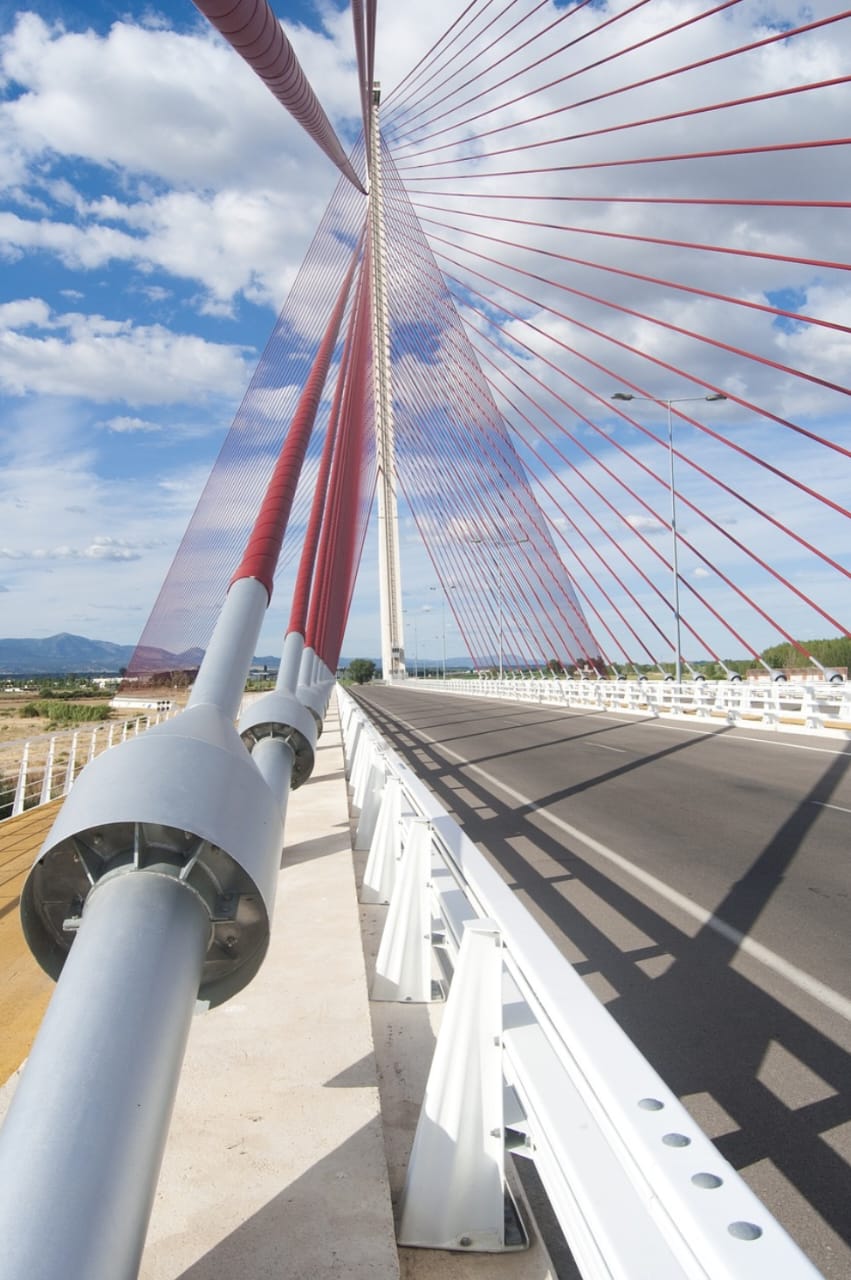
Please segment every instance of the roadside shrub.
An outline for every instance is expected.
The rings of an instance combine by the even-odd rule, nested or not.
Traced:
[[[26,704],[21,713],[24,717],[43,717],[56,724],[75,724],[85,722],[97,722],[109,719],[111,714],[109,705],[105,703],[94,705],[79,705],[62,701],[46,700]]]

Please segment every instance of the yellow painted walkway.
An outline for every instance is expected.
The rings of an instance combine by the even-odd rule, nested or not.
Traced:
[[[62,801],[58,799],[0,823],[0,971],[3,975],[0,992],[0,1084],[4,1083],[27,1056],[55,984],[33,959],[24,940],[19,919],[19,901],[23,882],[50,828]]]

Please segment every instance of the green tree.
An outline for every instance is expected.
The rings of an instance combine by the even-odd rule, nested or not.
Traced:
[[[845,636],[823,639],[809,639],[800,642],[804,648],[825,666],[836,667],[851,667],[851,637]],[[786,643],[770,647],[763,651],[762,657],[769,666],[778,668],[789,667],[804,667],[808,665],[807,660],[793,645]]]
[[[357,658],[350,661],[348,668],[348,676],[354,683],[363,684],[372,680],[375,673],[375,664],[372,660]]]

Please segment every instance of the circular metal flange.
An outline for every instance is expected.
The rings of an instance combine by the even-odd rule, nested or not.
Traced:
[[[123,874],[166,875],[178,880],[203,901],[210,918],[209,940],[198,997],[214,1005],[229,994],[236,970],[248,965],[252,973],[242,976],[235,989],[239,989],[254,975],[267,945],[269,922],[262,899],[251,879],[232,857],[210,842],[183,830],[147,823],[118,823],[87,829],[60,841],[40,857],[29,876],[22,898],[22,919],[25,936],[41,965],[53,979],[58,979],[83,916],[88,896],[102,883]]]
[[[273,738],[285,742],[292,750],[294,758],[291,786],[294,790],[308,780],[314,768],[317,728],[314,714],[300,703],[292,694],[274,691],[259,698],[248,707],[239,722],[238,731],[246,747],[250,750],[262,739]]]
[[[217,1005],[246,986],[259,968],[267,948],[283,838],[280,809],[230,722],[214,707],[206,705],[188,711],[104,753],[89,764],[76,781],[25,884],[20,904],[25,937],[37,961],[55,979],[61,972],[90,894],[102,880],[123,874],[169,875],[181,881],[205,903],[210,919],[210,937],[198,995],[201,1000]]]

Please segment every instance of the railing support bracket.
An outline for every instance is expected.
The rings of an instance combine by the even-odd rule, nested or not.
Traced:
[[[505,1143],[502,1051],[502,938],[496,922],[487,919],[467,922],[434,1055],[401,1198],[398,1240],[402,1245],[474,1252],[501,1252],[528,1247],[528,1238],[505,1180]]]

